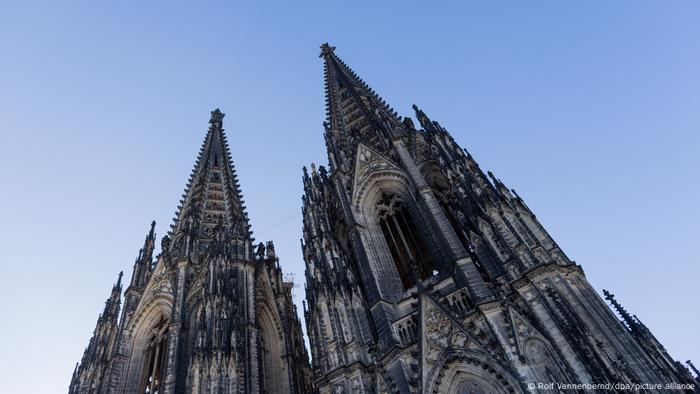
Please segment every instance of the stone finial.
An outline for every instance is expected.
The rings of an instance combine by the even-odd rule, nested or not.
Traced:
[[[267,241],[266,246],[267,257],[276,257],[275,250],[274,242],[272,241]]]
[[[265,247],[265,245],[261,242],[257,244],[256,253],[258,259],[264,259],[266,250]]]
[[[337,49],[333,46],[331,46],[327,43],[325,43],[320,46],[321,50],[319,57],[323,57],[328,56],[334,53],[334,50]]]
[[[489,170],[487,170],[487,174],[490,179],[496,184],[498,180],[497,179],[493,173]]]
[[[163,253],[165,253],[169,250],[170,244],[170,237],[167,235],[163,237],[161,241],[161,248]]]
[[[318,171],[320,175],[323,180],[326,180],[328,175],[327,169],[324,167],[326,166],[320,165]]]
[[[413,122],[411,118],[407,117],[405,117],[402,122],[404,126],[408,128],[409,130],[414,131],[415,129],[414,123]]]
[[[215,124],[218,122],[219,126],[220,125],[224,118],[225,114],[221,112],[219,108],[217,108],[212,111],[211,112],[211,118],[209,122],[211,124]]]

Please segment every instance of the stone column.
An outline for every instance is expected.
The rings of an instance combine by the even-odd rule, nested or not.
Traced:
[[[183,309],[185,294],[185,287],[187,271],[188,259],[182,259],[177,264],[177,282],[174,291],[174,301],[171,324],[169,328],[169,335],[166,361],[167,365],[165,373],[163,394],[174,394],[176,391],[179,356],[180,335],[181,333]]]
[[[492,296],[475,265],[465,250],[430,187],[421,173],[402,140],[398,139],[393,143],[409,176],[417,189],[419,198],[433,222],[433,227],[443,241],[453,257],[457,266],[462,273],[471,297],[475,303],[488,299]]]

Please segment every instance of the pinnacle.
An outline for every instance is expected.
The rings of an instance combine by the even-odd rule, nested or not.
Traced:
[[[326,42],[320,46],[321,50],[319,57],[322,57],[327,56],[333,54],[335,49],[337,49],[333,46],[330,46],[329,43]]]
[[[219,108],[217,108],[212,111],[211,112],[211,118],[209,122],[211,124],[213,124],[218,121],[220,123],[222,122],[225,115],[225,114],[221,112]]]

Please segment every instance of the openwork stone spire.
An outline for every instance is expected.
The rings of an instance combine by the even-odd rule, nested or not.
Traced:
[[[250,242],[250,227],[235,169],[231,161],[230,152],[223,127],[224,114],[218,108],[211,112],[210,126],[188,182],[171,229],[174,243],[170,244],[171,251],[180,246],[186,237],[192,242],[197,241],[199,247],[203,249],[209,247],[217,237],[217,233],[224,231],[229,235]]]
[[[351,166],[350,159],[355,154],[358,143],[363,142],[376,149],[382,151],[389,149],[391,138],[405,134],[405,130],[395,111],[349,67],[333,52],[335,48],[326,43],[321,46],[321,56],[324,60],[324,71],[326,102],[325,138],[332,168],[343,168],[347,169]]]

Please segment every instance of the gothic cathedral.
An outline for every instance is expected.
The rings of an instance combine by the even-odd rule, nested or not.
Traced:
[[[485,174],[470,154],[459,146],[444,128],[414,106],[420,129],[408,118],[401,118],[334,53],[334,48],[325,43],[320,50],[324,63],[327,116],[324,133],[330,168],[312,166],[303,172],[303,254],[306,267],[306,303],[303,311],[310,345],[311,365],[291,292],[292,284],[284,280],[272,242],[255,245],[222,126],[224,114],[213,110],[208,131],[170,231],[162,238],[160,253],[154,257],[156,239],[154,222],[137,257],[122,303],[122,273],[113,287],[81,362],[74,368],[69,394],[139,394],[408,393],[487,394],[560,392],[546,383],[570,384],[575,389],[562,392],[623,392],[625,385],[658,384],[662,387],[637,392],[679,392],[677,385],[700,385],[700,375],[690,361],[687,368],[673,359],[637,316],[629,314],[608,291],[603,292],[616,314],[588,283],[581,267],[567,257],[520,197],[489,172]]]
[[[486,176],[471,155],[460,147],[445,129],[414,106],[420,130],[407,118],[401,118],[334,53],[334,48],[324,43],[321,55],[324,61],[327,116],[324,133],[330,168],[304,169],[303,224],[303,251],[306,264],[306,323],[311,346],[315,389],[321,393],[480,393],[560,392],[555,388],[543,388],[534,383],[698,383],[685,367],[672,359],[640,320],[628,314],[606,291],[606,295],[623,319],[621,323],[587,281],[581,267],[567,257],[518,195],[490,173]],[[602,392],[617,392],[617,388],[603,388]],[[585,392],[585,388],[565,392]]]
[[[122,273],[114,286],[81,361],[74,372],[69,390],[70,394],[96,393],[153,394],[176,393],[312,393],[310,370],[300,322],[292,298],[292,284],[284,281],[272,241],[254,247],[248,219],[222,126],[224,114],[217,109],[211,113],[210,126],[170,231],[161,241],[161,253],[153,260],[155,244],[154,222],[134,265],[132,277],[124,296],[124,306],[119,317],[122,288]]]

